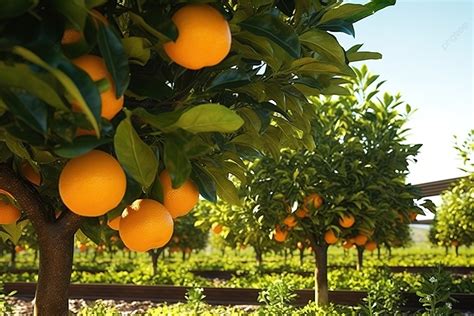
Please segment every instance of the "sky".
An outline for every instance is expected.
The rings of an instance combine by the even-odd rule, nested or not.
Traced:
[[[463,174],[458,168],[463,166],[454,149],[454,134],[464,140],[470,129],[474,129],[473,44],[473,22],[474,0],[398,0],[396,5],[385,9],[355,24],[356,39],[344,34],[336,34],[340,42],[346,49],[356,44],[364,43],[362,50],[382,52],[383,59],[365,62],[371,72],[378,74],[382,80],[387,80],[384,90],[393,93],[400,92],[404,100],[417,110],[410,118],[409,127],[412,129],[407,141],[424,144],[417,158],[418,162],[410,167],[408,182],[415,184],[462,176]],[[349,1],[355,3],[364,3],[368,1]]]

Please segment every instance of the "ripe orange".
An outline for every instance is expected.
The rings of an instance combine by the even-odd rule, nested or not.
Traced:
[[[325,240],[327,244],[331,245],[337,243],[338,239],[335,234],[333,230],[329,230],[325,232],[324,237]]]
[[[171,60],[185,68],[196,70],[209,66],[215,65],[221,62],[229,53],[232,39],[229,25],[222,14],[214,8],[208,5],[202,4],[189,4],[176,11],[172,17],[172,19],[178,30],[178,36],[175,42],[171,41],[164,44],[164,50]]]
[[[118,216],[110,220],[108,220],[107,224],[109,227],[110,228],[117,231],[119,230],[120,220],[121,220],[121,216]]]
[[[365,245],[365,249],[369,251],[374,251],[377,247],[377,243],[374,241],[368,241]]]
[[[61,44],[63,45],[67,45],[76,43],[80,41],[82,37],[82,33],[78,30],[71,28],[67,28],[69,29],[65,29],[61,40]]]
[[[290,228],[292,228],[297,225],[297,222],[295,216],[291,215],[287,216],[284,220],[283,223]]]
[[[138,199],[125,209],[122,215],[119,231],[120,237],[127,248],[135,251],[144,252],[154,248],[159,248],[165,246],[172,237],[174,225],[172,217],[166,208],[160,203],[154,200],[148,199]]]
[[[214,234],[218,234],[217,235],[221,233],[222,231],[223,226],[221,224],[215,223],[212,226],[212,230]]]
[[[459,246],[459,242],[456,240],[452,240],[451,242],[451,246],[455,247],[458,246]]]
[[[5,225],[17,223],[15,222],[20,218],[21,214],[20,210],[13,205],[9,203],[0,200],[0,224],[5,224]]]
[[[353,242],[352,242],[348,240],[344,241],[342,246],[343,246],[344,249],[350,249],[354,246]]]
[[[315,193],[313,193],[309,195],[304,199],[304,206],[307,207],[312,207],[316,209],[322,206],[323,202],[323,200],[321,196]]]
[[[416,220],[418,214],[414,212],[410,212],[409,215],[410,221],[412,221],[412,222]]]
[[[106,78],[110,84],[110,88],[108,90],[101,93],[101,116],[107,120],[111,120],[123,108],[124,98],[122,95],[118,100],[115,95],[115,86],[112,77],[106,67],[104,60],[98,56],[90,55],[84,55],[73,60],[72,63],[86,72],[94,82]],[[73,109],[77,110],[77,106],[73,105]]]
[[[31,183],[37,186],[40,186],[41,182],[41,176],[27,161],[23,161],[20,166],[20,171],[23,177],[25,178]]]
[[[175,189],[172,187],[172,183],[171,178],[167,170],[164,170],[160,175],[160,181],[163,191],[164,205],[169,211],[173,218],[175,218],[186,215],[197,203],[199,199],[199,192],[197,187],[191,180],[187,180],[181,187]]]
[[[368,239],[368,237],[364,235],[360,234],[355,237],[355,244],[359,246],[361,246],[365,245]]]
[[[87,249],[88,248],[86,244],[81,243],[79,247],[79,251],[81,252],[85,252]]]
[[[278,242],[284,242],[286,239],[289,231],[283,230],[277,225],[275,228],[274,233],[274,239]]]
[[[299,208],[295,213],[295,215],[299,218],[303,218],[308,217],[310,216],[308,211],[307,210],[303,208]]]
[[[79,215],[93,217],[102,215],[114,208],[121,202],[126,190],[126,177],[122,168],[116,159],[107,153],[97,150],[93,150],[88,153],[70,160],[65,166],[60,174],[59,183],[59,194],[64,204],[73,212]]]
[[[348,228],[352,227],[355,222],[355,217],[350,214],[344,214],[339,220],[339,225],[344,228]]]

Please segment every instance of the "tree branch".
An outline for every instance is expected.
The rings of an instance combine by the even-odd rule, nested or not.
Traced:
[[[52,223],[48,221],[48,218],[43,206],[40,196],[32,186],[24,182],[13,170],[10,165],[4,163],[0,163],[0,188],[10,193],[19,204],[30,220],[39,237],[46,229],[46,227]]]

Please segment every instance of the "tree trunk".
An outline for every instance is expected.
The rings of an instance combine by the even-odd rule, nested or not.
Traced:
[[[10,261],[9,265],[10,269],[15,269],[16,265],[16,254],[15,245],[12,243],[11,242],[10,249]]]
[[[46,239],[40,241],[40,254],[39,275],[35,300],[35,315],[68,315],[68,291],[72,269],[74,240],[73,236],[59,239],[55,236],[51,236]]]
[[[445,246],[445,255],[448,255],[448,248],[449,250],[448,246]]]
[[[259,267],[261,267],[263,263],[263,256],[261,251],[257,248],[255,248],[256,260]]]
[[[34,315],[41,316],[56,316],[68,315],[68,291],[72,267],[74,235],[80,226],[81,217],[66,210],[56,219],[55,214],[55,208],[42,200],[36,188],[27,183],[14,172],[10,164],[4,162],[0,167],[0,187],[13,195],[31,222],[37,236],[39,247],[39,255],[40,259],[38,280],[34,308]]]
[[[392,251],[390,246],[387,246],[388,253],[388,257],[391,258],[392,256]]]
[[[300,265],[303,266],[304,258],[304,248],[300,249],[299,250],[299,255]]]
[[[287,264],[287,260],[288,254],[286,247],[284,250],[284,264]]]
[[[377,247],[377,258],[380,259],[381,259],[381,252],[380,247]]]
[[[163,251],[163,248],[159,248],[161,249],[154,249],[149,251],[149,253],[151,257],[152,263],[153,275],[156,275],[157,273],[157,269],[158,261],[159,257]]]
[[[39,253],[38,249],[35,249],[34,252],[34,261],[33,259],[34,263],[35,264],[36,264],[38,259],[38,253]]]
[[[455,247],[455,252],[456,256],[459,256],[459,247],[457,244]]]
[[[182,250],[182,261],[185,261],[186,259],[186,254],[184,250]]]
[[[328,305],[328,290],[327,267],[327,257],[328,245],[316,245],[314,250],[315,258],[315,300],[316,304],[321,305]]]
[[[356,269],[357,271],[361,271],[363,266],[363,259],[364,247],[358,246],[357,247],[357,262]]]

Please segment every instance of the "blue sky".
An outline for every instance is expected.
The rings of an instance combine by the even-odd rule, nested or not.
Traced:
[[[344,35],[336,35],[346,49],[357,43],[365,43],[362,50],[377,51],[383,54],[383,60],[366,62],[371,72],[381,75],[381,79],[386,80],[385,90],[393,93],[400,92],[404,100],[417,110],[411,117],[409,125],[412,129],[409,139],[410,142],[423,144],[417,163],[410,168],[409,183],[419,183],[450,178],[463,175],[458,169],[461,165],[453,148],[454,143],[453,134],[464,138],[470,129],[474,128],[473,43],[473,21],[474,1],[468,0],[398,0],[396,5],[385,9],[355,24],[356,38]],[[350,1],[358,4],[362,1]]]

